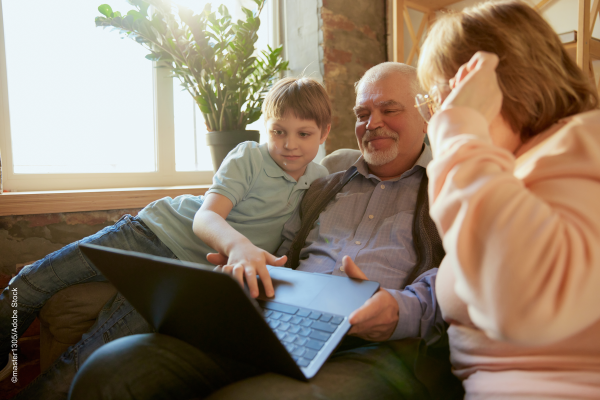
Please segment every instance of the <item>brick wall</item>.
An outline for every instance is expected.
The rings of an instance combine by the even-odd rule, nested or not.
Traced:
[[[326,144],[327,154],[339,148],[358,148],[354,133],[355,118],[352,109],[355,104],[354,83],[371,67],[387,60],[386,41],[386,0],[322,0],[321,14],[322,24],[322,49],[323,77],[324,83],[331,97],[333,108],[332,130]]]
[[[115,222],[124,214],[137,215],[138,209],[130,209],[126,210],[120,210],[85,212],[13,216],[6,216],[0,217],[0,275],[14,275],[16,265],[38,260],[50,253],[59,249],[68,244],[97,232],[106,226],[111,225]]]

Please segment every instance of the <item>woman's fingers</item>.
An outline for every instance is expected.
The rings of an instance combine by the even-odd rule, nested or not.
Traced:
[[[467,65],[465,64],[466,65],[462,65],[457,72],[454,79],[455,86],[460,84],[461,82],[467,75],[470,71],[470,69],[467,69]]]
[[[479,51],[471,58],[467,64],[467,68],[471,71],[477,68],[489,68],[495,70],[499,62],[499,58],[496,54],[487,52]]]
[[[449,79],[449,85],[450,89],[454,89],[456,85],[456,78],[454,77]]]
[[[462,106],[470,107],[480,112],[486,119],[490,123],[500,113],[502,102],[502,94],[498,84],[497,76],[495,70],[498,64],[499,60],[495,54],[483,52],[477,52],[468,63],[460,67],[454,79],[451,83],[455,88],[446,99],[443,105],[443,108]]]

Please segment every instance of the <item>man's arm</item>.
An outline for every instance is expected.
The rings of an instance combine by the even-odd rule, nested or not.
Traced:
[[[443,319],[442,314],[437,301],[435,290],[435,283],[437,276],[438,269],[434,268],[425,272],[421,275],[410,285],[403,290],[390,290],[391,293],[398,302],[400,309],[400,319],[396,328],[390,339],[395,340],[410,337],[418,337],[422,338],[429,344],[436,342],[443,334],[447,328],[447,324]]]
[[[422,337],[428,344],[436,342],[446,328],[435,295],[435,281],[437,273],[437,268],[428,271],[421,275],[410,285],[403,290],[381,289],[360,308],[353,312],[350,316],[349,322],[353,325],[349,333],[367,340],[375,341],[396,340],[411,337]],[[344,271],[350,278],[368,279],[356,264],[348,257],[344,257],[343,261]]]

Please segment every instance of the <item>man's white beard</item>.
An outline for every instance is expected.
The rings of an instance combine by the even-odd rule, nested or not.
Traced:
[[[399,135],[395,132],[382,128],[378,128],[371,131],[367,130],[362,139],[361,148],[364,159],[369,165],[376,166],[382,166],[396,159],[399,153],[398,145]],[[370,147],[368,141],[378,137],[389,137],[393,139],[395,143],[391,146],[383,150],[375,150]]]

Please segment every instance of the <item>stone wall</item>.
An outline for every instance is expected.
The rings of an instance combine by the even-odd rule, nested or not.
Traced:
[[[332,100],[333,110],[332,130],[326,144],[327,154],[339,148],[358,148],[354,133],[355,118],[352,109],[355,104],[354,83],[371,67],[387,60],[386,39],[386,0],[322,0],[321,15],[323,36],[321,45],[323,50],[322,60],[324,75],[324,83]]]
[[[0,275],[14,275],[16,265],[38,260],[50,253],[59,249],[68,244],[81,239],[97,232],[106,226],[111,225],[115,222],[124,214],[137,215],[139,209],[118,210],[68,213],[15,216],[0,216]]]

